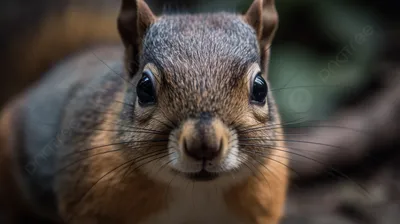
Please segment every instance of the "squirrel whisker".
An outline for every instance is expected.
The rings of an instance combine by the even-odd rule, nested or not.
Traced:
[[[160,123],[166,127],[172,130],[173,128],[174,130],[174,127],[165,123],[166,122],[163,122],[155,118],[152,118],[152,120],[154,120]]]
[[[295,151],[306,152],[313,154],[316,156],[323,155],[332,155],[332,152],[318,151],[308,149],[298,148],[287,146],[285,147],[287,148]],[[272,145],[265,145],[267,148],[271,146]],[[344,152],[339,152],[342,153],[346,153]],[[259,152],[258,150],[257,152]]]
[[[265,130],[263,129],[270,130],[266,128],[276,127],[277,129],[281,128],[281,126],[285,125],[294,124],[298,124],[299,121],[303,119],[301,118],[293,121],[291,121],[280,123],[275,123],[270,125],[266,125],[262,123],[260,124],[250,126],[246,127],[243,129],[238,129],[238,132],[242,133],[246,133],[255,131],[260,130]],[[256,126],[259,125],[262,127],[254,127],[252,126]]]
[[[292,129],[311,128],[315,127],[322,128],[327,128],[338,129],[342,129],[350,131],[353,131],[362,134],[368,135],[372,134],[367,131],[343,126],[331,125],[304,125],[292,127],[293,126],[287,126],[283,125],[284,128],[287,129]],[[251,131],[257,132],[255,131],[265,131],[277,129],[280,129],[280,127],[261,127]],[[285,135],[289,135],[292,133],[285,133]],[[244,132],[245,133],[249,131]]]
[[[58,170],[58,171],[55,172],[58,173],[65,171],[68,168],[78,163],[87,159],[89,159],[100,155],[104,155],[109,153],[118,152],[122,150],[131,149],[133,148],[129,147],[125,146],[126,147],[123,147],[107,151],[103,152],[101,152],[89,155],[83,158],[81,158]],[[154,152],[154,151],[150,153],[149,154],[162,151],[165,151],[165,148],[161,148],[163,149],[158,150]],[[143,147],[135,147],[134,149],[146,148],[144,147],[146,146],[141,146]],[[138,158],[140,158],[139,156]]]
[[[121,128],[125,127],[130,129],[124,129],[124,131],[137,130],[143,131],[147,131],[151,132],[155,134],[160,134],[165,135],[169,134],[168,132],[156,130],[155,129],[141,128],[136,126],[128,125],[121,124],[113,122],[108,122],[104,124],[112,124],[117,126],[118,127],[123,127]],[[121,122],[123,122],[122,120]]]
[[[246,166],[257,178],[258,176],[254,170],[249,167],[249,164],[253,166],[258,173],[261,174],[265,181],[268,183],[268,179],[263,172],[262,172],[258,169],[257,168],[253,163],[248,163],[244,157],[245,156],[238,154],[240,153],[236,153],[236,156],[237,154],[239,160],[242,159],[243,159],[243,161],[242,165]],[[254,161],[258,162],[256,157],[249,156],[254,159],[255,159]],[[267,170],[269,170],[266,166],[262,164]],[[240,149],[239,150],[240,152]]]
[[[124,175],[123,176],[124,178],[128,175],[135,171],[141,167],[155,161],[166,157],[172,154],[173,153],[170,153],[163,148],[163,149],[155,151],[156,152],[157,152],[156,154],[148,153],[152,155],[148,155],[147,153],[147,156],[142,157],[138,160],[135,159],[128,168]],[[134,165],[142,161],[146,159],[152,159],[136,167],[135,166],[133,170],[131,170],[133,166]],[[160,156],[160,157],[155,158],[153,159],[154,156]],[[164,153],[166,155],[163,155]]]
[[[81,133],[88,133],[86,132],[88,131],[97,132],[117,132],[134,133],[141,133],[154,134],[166,136],[170,134],[168,133],[161,133],[154,131],[148,131],[134,130],[130,130],[114,129],[109,130],[101,129],[95,129],[91,128],[91,129],[88,128],[87,131],[85,131],[80,131],[82,132],[76,131],[74,132],[78,134]]]
[[[258,157],[254,157],[255,160],[259,159],[259,157],[261,157],[277,163],[284,166],[298,176],[301,176],[298,172],[288,165],[284,164],[279,161],[275,159],[273,159],[271,155],[266,155],[262,153],[257,151],[252,151],[250,150],[245,152],[258,155],[256,156]],[[369,194],[365,187],[353,180],[349,177],[341,172],[331,167],[329,167],[329,171],[326,171],[331,175],[340,177],[350,181],[356,185],[358,187],[364,191],[367,195]],[[296,160],[289,156],[285,156],[273,155],[273,157],[285,158],[286,159],[290,161],[294,161],[301,162],[301,160]],[[302,154],[296,154],[296,155],[310,160],[320,164],[324,164],[319,161],[313,158],[301,155]],[[291,153],[290,151],[286,151],[287,153]],[[273,148],[274,151],[277,148]]]
[[[356,132],[362,134],[370,135],[369,131],[357,129],[356,128],[352,128],[344,126],[332,125],[309,125],[305,126],[301,125],[303,126],[293,127],[284,127],[288,129],[303,128],[316,128],[314,127],[323,128],[328,128],[343,129]],[[309,121],[312,122],[314,121]],[[318,122],[317,120],[316,122]]]
[[[173,181],[178,175],[178,173],[175,173],[171,178],[171,179],[167,185],[167,186],[165,194],[165,200],[166,198],[165,202],[168,202],[168,196],[169,190]]]
[[[125,169],[127,168],[126,172],[127,171],[129,171],[132,164],[134,164],[138,158],[140,158],[144,157],[149,158],[148,156],[149,154],[153,154],[156,152],[152,152],[145,155],[131,159],[115,167],[107,172],[103,175],[84,193],[83,194],[78,201],[76,208],[79,208],[79,203],[80,205],[83,201],[89,194],[99,182],[112,173],[118,171],[116,170]],[[70,218],[69,218],[67,223],[69,223],[74,217],[74,213],[72,213]],[[152,155],[152,156],[156,156],[162,153],[157,153],[156,155]],[[140,167],[136,167],[135,169],[130,172],[132,172]],[[124,175],[124,178],[120,181],[123,181],[125,177],[126,171]],[[156,159],[146,162],[148,163],[153,161]],[[147,163],[141,165],[141,166],[146,164]]]
[[[278,142],[290,142],[306,144],[311,144],[315,145],[322,146],[330,147],[338,149],[346,150],[346,149],[342,147],[329,144],[323,144],[325,143],[307,141],[297,140],[293,140],[283,139],[285,140],[280,139],[276,139],[258,138],[249,138],[245,139],[238,139],[241,141],[245,140],[248,141],[259,141]],[[261,144],[257,143],[258,144],[241,144],[239,145],[246,146],[256,146],[260,147],[265,146],[265,144]]]
[[[92,158],[97,156],[119,151],[125,149],[125,146],[124,148],[120,148],[104,152],[102,152],[90,155],[78,160],[76,160],[73,162],[56,171],[56,174],[58,174],[75,165],[82,161]]]
[[[155,143],[164,142],[168,142],[168,139],[154,139],[152,140],[147,140],[133,141],[129,141],[114,143],[103,145],[98,146],[94,146],[94,147],[78,151],[64,155],[62,156],[66,157],[73,156],[73,155],[82,153],[90,151],[97,149],[101,149],[105,147],[119,145],[127,144],[140,143]]]
[[[120,131],[126,131],[130,132],[132,130],[146,131],[148,132],[147,133],[151,133],[159,135],[169,135],[169,132],[167,131],[162,131],[154,129],[144,128],[140,128],[135,126],[127,125],[122,125],[111,122],[105,123],[107,124],[114,124],[118,126],[116,127],[125,127],[130,129],[125,129]],[[146,132],[142,132],[145,133],[146,133]]]
[[[294,160],[289,156],[271,155],[265,155],[264,153],[256,151],[249,150],[245,152],[248,153],[255,155],[253,156],[256,156],[251,158],[257,159],[256,160],[261,158],[265,158],[269,160],[273,161],[287,168],[293,172],[297,175],[300,176],[300,174],[287,164],[285,164],[278,160],[272,158],[275,157],[284,158],[292,161],[296,161],[298,160]]]
[[[120,74],[118,73],[114,70],[106,63],[101,59],[93,52],[91,53],[101,62],[111,71],[127,83],[133,86],[134,86],[133,83],[132,83],[126,79],[125,79],[123,74]]]
[[[259,160],[259,157],[256,157],[259,155],[255,156],[257,155],[249,155],[250,157],[254,159],[255,163],[256,162],[263,167],[274,176],[281,182],[283,182],[283,180],[278,177],[268,166]]]
[[[66,154],[67,155],[63,155],[63,157],[65,157],[74,156],[74,155],[83,153],[91,151],[97,149],[101,149],[105,147],[114,146],[119,145],[128,144],[131,142],[127,141],[126,142],[122,142],[107,144],[106,145],[94,146],[94,147],[81,150]]]
[[[104,174],[84,193],[82,195],[78,201],[77,205],[75,208],[75,210],[77,210],[82,202],[89,194],[98,183],[106,177],[119,169],[123,168],[131,163],[131,162],[135,160],[133,159],[126,161],[121,164],[120,164]],[[69,217],[67,223],[70,223],[73,219],[75,216],[76,211],[71,213],[70,218]]]
[[[167,162],[160,166],[160,167],[156,173],[155,172],[155,176],[166,166],[174,161],[178,159],[179,158],[173,158],[167,161]],[[171,154],[167,154],[170,155],[174,153],[169,153]],[[160,157],[159,161],[161,159]]]
[[[172,120],[172,119],[167,116],[162,108],[160,108],[160,111],[162,115],[166,120],[167,118],[167,121],[171,123],[173,127],[178,127],[178,124]]]
[[[363,190],[366,195],[368,196],[369,194],[368,190],[360,184],[355,181],[348,176],[336,169],[316,159],[309,156],[305,156],[301,154],[288,150],[284,150],[288,148],[287,147],[283,148],[275,147],[270,149],[277,151],[282,151],[286,153],[301,157],[309,160],[324,166],[328,168],[330,172],[327,172],[334,175],[336,174],[345,179],[352,182],[353,183],[358,187]],[[292,158],[288,158],[286,159],[293,160]],[[281,156],[274,156],[277,157],[283,157]]]
[[[275,91],[279,92],[285,90],[290,90],[300,88],[343,88],[350,89],[355,91],[356,89],[355,87],[349,86],[344,86],[326,85],[311,85],[307,86],[297,86],[285,87],[273,89],[269,90],[272,92],[276,92]]]
[[[134,105],[129,103],[123,102],[122,101],[114,100],[114,102],[122,104],[128,106],[132,108],[134,108]]]

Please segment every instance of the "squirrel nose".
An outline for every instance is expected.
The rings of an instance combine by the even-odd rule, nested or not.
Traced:
[[[194,137],[184,138],[183,143],[183,147],[186,154],[196,160],[211,160],[215,158],[221,153],[223,146],[223,140],[222,138],[218,139],[211,137],[212,138],[208,137],[205,138],[193,136]]]
[[[186,121],[183,125],[181,132],[180,141],[181,148],[184,154],[196,160],[210,160],[214,159],[226,151],[228,139],[228,133],[226,126],[218,119],[213,118],[209,117],[201,117],[197,119],[193,119]]]

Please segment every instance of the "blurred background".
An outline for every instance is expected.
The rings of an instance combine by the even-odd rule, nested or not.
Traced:
[[[272,47],[269,80],[281,113],[291,152],[290,167],[292,178],[283,224],[359,224],[396,224],[400,218],[400,150],[400,43],[400,1],[349,0],[275,0],[280,19],[280,25]],[[62,58],[95,43],[115,42],[118,38],[115,26],[115,20],[120,0],[2,0],[0,8],[0,59],[3,80],[0,85],[0,107],[40,78],[40,74]],[[160,13],[164,10],[173,11],[206,12],[223,10],[244,12],[253,0],[147,0],[154,12]]]

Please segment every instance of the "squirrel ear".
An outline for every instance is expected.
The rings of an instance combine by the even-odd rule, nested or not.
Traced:
[[[127,57],[126,59],[129,63],[128,69],[131,74],[135,74],[137,72],[139,65],[139,56],[140,54],[142,41],[148,28],[149,28],[151,24],[155,22],[157,18],[153,13],[147,4],[142,0],[122,0],[122,4],[118,18],[117,23],[118,30],[123,43],[125,45]]]
[[[267,52],[266,52],[274,37],[276,30],[278,26],[278,15],[275,6],[275,0],[254,0],[254,1],[244,16],[245,21],[254,28],[257,34],[259,41],[262,53],[263,60]]]

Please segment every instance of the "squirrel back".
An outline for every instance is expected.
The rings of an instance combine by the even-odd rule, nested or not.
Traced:
[[[278,223],[282,214],[287,184],[287,162],[278,112],[266,80],[268,71],[269,49],[277,24],[277,18],[273,1],[255,0],[246,14],[219,13],[191,15],[184,14],[155,16],[142,0],[133,1],[125,0],[122,4],[118,22],[118,29],[124,46],[117,46],[106,49],[92,49],[62,63],[47,74],[40,82],[25,93],[5,110],[2,118],[6,132],[2,133],[2,157],[7,163],[5,169],[14,171],[0,177],[13,179],[15,185],[14,190],[0,189],[0,193],[18,198],[31,212],[55,223],[155,223]],[[126,55],[122,61],[122,51]],[[13,211],[17,216],[21,211]]]

